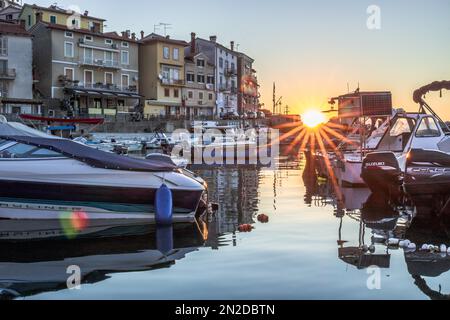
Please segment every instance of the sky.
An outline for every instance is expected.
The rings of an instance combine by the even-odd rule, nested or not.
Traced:
[[[207,38],[211,35],[218,35],[218,41],[229,47],[230,41],[236,41],[239,50],[254,58],[260,84],[261,100],[268,109],[272,109],[272,86],[276,81],[278,97],[282,97],[283,105],[288,105],[291,112],[297,114],[313,109],[328,109],[329,98],[355,90],[359,84],[362,91],[392,91],[395,106],[416,112],[417,107],[412,100],[413,90],[437,80],[450,80],[450,0],[276,0],[173,0],[169,1],[141,0],[113,1],[109,0],[59,0],[58,5],[62,7],[77,5],[82,11],[88,10],[91,15],[106,18],[107,31],[122,31],[128,29],[139,34],[142,29],[147,33],[154,32],[154,25],[161,22],[173,24],[167,33],[173,38],[189,41],[191,32],[196,32],[199,37]],[[427,99],[436,111],[446,120],[450,120],[450,92],[444,93],[443,99],[437,94],[428,94]],[[372,4],[380,8],[380,28],[375,30],[367,28],[367,21],[371,16],[367,11]],[[49,6],[56,1],[35,0],[36,4]]]

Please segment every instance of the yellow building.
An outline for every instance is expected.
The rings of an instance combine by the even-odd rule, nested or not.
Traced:
[[[175,40],[152,33],[144,38],[140,42],[139,62],[140,82],[140,93],[145,97],[146,101],[144,109],[144,116],[148,117],[171,116],[178,117],[185,116],[185,108],[182,104],[182,90],[185,83],[184,74],[184,52],[185,48],[188,44],[184,41]]]
[[[62,25],[76,29],[83,29],[101,33],[103,32],[104,23],[106,20],[90,16],[88,10],[81,14],[74,11],[62,9],[54,5],[47,8],[35,5],[25,4],[20,15],[20,20],[24,20],[27,31],[39,21],[52,24]]]

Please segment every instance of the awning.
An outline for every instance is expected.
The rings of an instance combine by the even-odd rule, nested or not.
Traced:
[[[34,99],[25,99],[7,98],[0,98],[0,103],[3,104],[15,104],[20,105],[18,104],[29,105],[42,105],[43,103],[43,101]]]
[[[144,97],[136,93],[128,92],[109,91],[101,90],[97,90],[78,88],[66,88],[65,90],[74,94],[81,95],[103,96],[115,97],[113,96],[126,98],[128,97],[138,99],[140,99]]]

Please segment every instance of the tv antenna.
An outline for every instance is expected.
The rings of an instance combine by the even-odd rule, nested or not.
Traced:
[[[167,36],[167,30],[172,29],[172,24],[168,23],[166,23],[160,22],[159,24],[155,25],[154,26],[154,31],[156,34],[156,31],[161,29],[161,27],[164,31],[164,36]]]

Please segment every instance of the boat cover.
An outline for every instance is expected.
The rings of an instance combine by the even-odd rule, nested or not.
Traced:
[[[0,122],[0,135],[3,136],[31,136],[45,138],[53,139],[57,139],[57,137],[52,136],[38,130],[29,127],[23,124],[14,122]]]
[[[70,140],[64,139],[55,139],[27,136],[8,136],[0,135],[0,139],[4,139],[48,149],[62,154],[67,157],[81,161],[93,167],[115,170],[147,172],[165,172],[177,169],[176,165],[164,161],[156,160],[148,160],[132,158],[98,150],[92,148]]]

